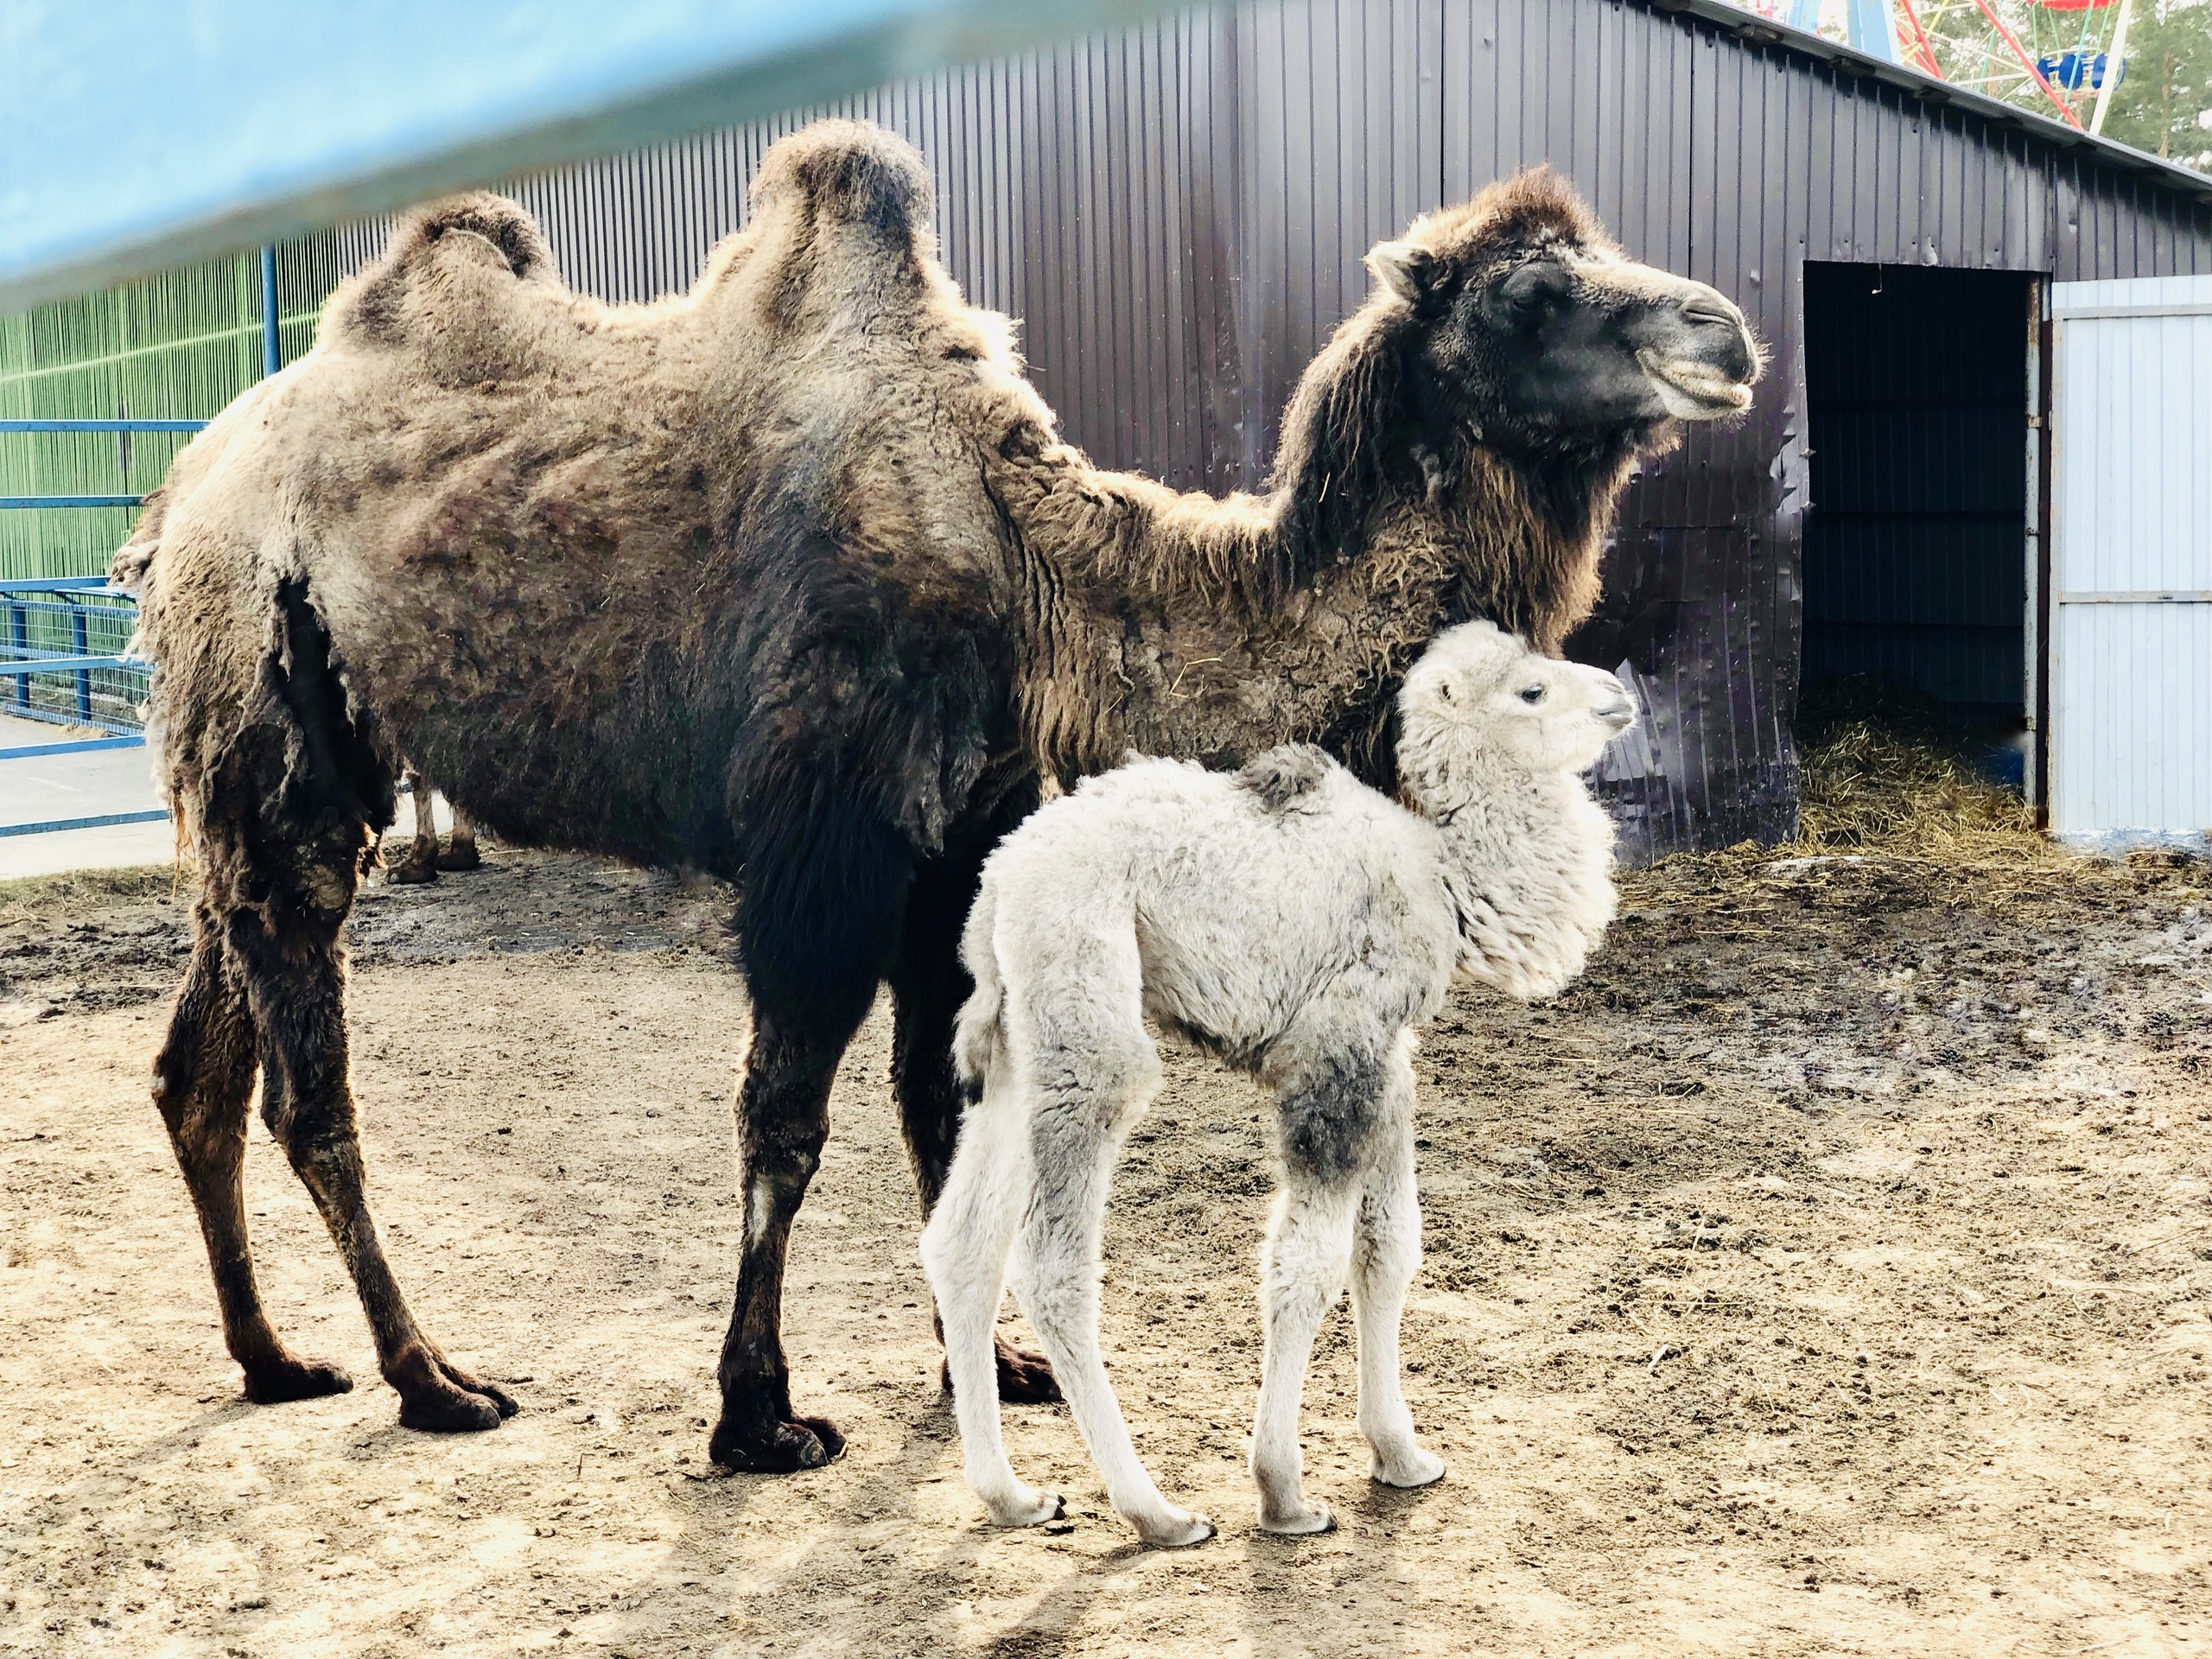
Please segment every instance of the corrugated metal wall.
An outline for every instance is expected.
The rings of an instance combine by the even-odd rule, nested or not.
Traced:
[[[2101,159],[1732,32],[1730,25],[1629,0],[1274,0],[1186,16],[870,93],[836,106],[900,130],[930,158],[946,261],[973,297],[1020,316],[1038,381],[1073,438],[1103,462],[1217,489],[1259,482],[1290,387],[1316,345],[1363,294],[1363,252],[1421,210],[1544,161],[1573,176],[1635,257],[1711,282],[1744,304],[1775,353],[1751,416],[1732,430],[1704,429],[1634,486],[1608,565],[1607,596],[1575,653],[1632,670],[1649,708],[1649,741],[1618,751],[1601,778],[1634,856],[1790,832],[1798,780],[1788,728],[1798,679],[1802,523],[1807,482],[1802,276],[1807,259],[2050,271],[2064,279],[2212,270],[2212,213],[2199,200]],[[744,184],[765,145],[812,111],[569,170],[517,187],[545,222],[571,281],[612,298],[641,298],[688,283],[715,237],[742,222]]]
[[[2051,828],[2060,835],[2088,837],[2147,832],[2201,839],[2212,832],[2212,416],[2204,394],[2212,379],[2212,278],[2062,284],[2054,294],[2056,376],[2051,652]]]

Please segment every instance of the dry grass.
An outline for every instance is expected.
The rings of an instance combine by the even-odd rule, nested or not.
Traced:
[[[176,886],[177,870],[171,866],[91,869],[0,881],[0,924],[42,919],[119,902],[168,896]]]
[[[2082,861],[2037,830],[2033,810],[2017,794],[1987,782],[1951,749],[1863,721],[1839,726],[1803,754],[1803,799],[1799,835],[1783,856],[1877,853],[1963,865],[2055,868]]]

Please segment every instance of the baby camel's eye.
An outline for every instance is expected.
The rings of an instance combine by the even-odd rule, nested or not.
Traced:
[[[1521,700],[1529,704],[1533,705],[1541,702],[1546,696],[1545,687],[1539,685],[1524,688],[1519,694]]]
[[[1439,681],[1438,690],[1440,700],[1446,702],[1452,701],[1452,692],[1449,683]]]

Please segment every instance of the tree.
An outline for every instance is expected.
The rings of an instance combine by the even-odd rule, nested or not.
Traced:
[[[2200,124],[2200,116],[2212,112],[2212,6],[2201,0],[2139,0],[2126,44],[2125,79],[2115,87],[2105,134],[2149,152],[2200,168],[2212,159],[2212,133]]]

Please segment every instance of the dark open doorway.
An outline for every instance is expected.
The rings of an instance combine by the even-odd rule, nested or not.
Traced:
[[[1811,505],[1804,531],[1803,696],[1813,705],[1844,683],[1847,693],[1887,690],[1930,700],[1958,735],[2003,741],[2024,726],[2031,275],[1808,262],[1804,273]]]

